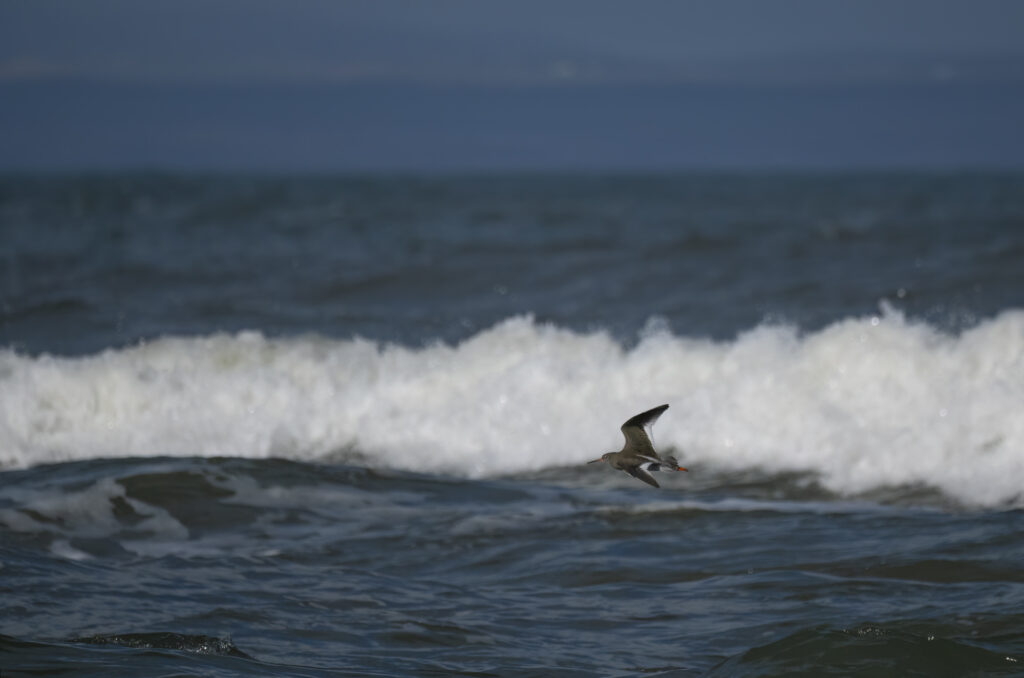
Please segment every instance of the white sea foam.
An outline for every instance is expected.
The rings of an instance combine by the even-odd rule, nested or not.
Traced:
[[[55,493],[51,490],[41,490],[10,485],[0,487],[0,501],[11,501],[18,508],[0,508],[0,525],[21,532],[51,532],[57,534],[90,537],[106,537],[117,533],[124,528],[114,512],[114,500],[121,501],[142,518],[133,525],[134,532],[165,540],[179,540],[188,536],[188,530],[165,510],[139,501],[127,496],[124,487],[111,478],[105,478],[83,488]],[[55,554],[78,560],[73,554],[74,550],[66,541],[54,543]]]
[[[324,458],[345,450],[358,450],[371,465],[480,477],[580,463],[622,446],[618,425],[636,412],[664,402],[672,405],[654,430],[657,447],[674,449],[693,473],[709,468],[815,472],[829,489],[850,494],[890,485],[926,483],[970,504],[1024,504],[1024,311],[1009,311],[955,336],[887,310],[876,317],[848,319],[807,335],[785,326],[763,325],[726,342],[691,339],[655,329],[628,350],[603,332],[581,334],[516,316],[455,346],[439,344],[421,348],[318,338],[268,339],[257,333],[169,339],[83,358],[31,357],[0,351],[0,468],[96,457],[174,455]]]

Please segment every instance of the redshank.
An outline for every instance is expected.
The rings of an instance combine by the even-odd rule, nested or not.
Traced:
[[[654,449],[650,438],[645,429],[651,427],[664,411],[670,406],[665,404],[640,413],[629,419],[622,425],[621,430],[625,438],[625,445],[620,452],[608,452],[601,457],[587,463],[608,462],[611,467],[622,471],[655,487],[661,487],[648,471],[688,471],[683,467],[679,466],[677,460],[671,456],[660,456]]]

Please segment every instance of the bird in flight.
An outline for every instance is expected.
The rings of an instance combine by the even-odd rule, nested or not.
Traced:
[[[629,419],[622,425],[621,430],[625,437],[624,447],[618,452],[608,452],[601,457],[587,463],[607,462],[611,467],[625,472],[634,477],[655,487],[660,487],[649,471],[685,471],[689,470],[680,466],[675,458],[667,455],[662,458],[655,450],[645,428],[650,428],[660,416],[670,405],[664,404],[636,415]]]

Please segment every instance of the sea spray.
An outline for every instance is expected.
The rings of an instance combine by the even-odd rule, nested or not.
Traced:
[[[884,308],[878,315],[845,319],[805,335],[791,326],[764,324],[725,342],[689,338],[652,325],[634,346],[625,346],[603,331],[579,333],[517,315],[455,345],[440,343],[417,347],[312,336],[272,339],[255,332],[157,340],[142,345],[76,358],[0,353],[0,464],[4,469],[96,457],[197,456],[277,457],[307,460],[329,459],[348,451],[368,465],[478,478],[580,463],[621,446],[620,424],[638,411],[666,401],[672,406],[654,430],[657,447],[672,451],[696,473],[710,469],[813,473],[826,488],[844,495],[909,484],[929,485],[970,506],[1020,505],[1024,474],[1024,311],[1010,310],[954,335]]]

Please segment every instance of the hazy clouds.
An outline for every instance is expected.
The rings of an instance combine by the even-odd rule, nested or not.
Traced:
[[[1014,76],[1024,54],[1024,4],[1010,1],[941,1],[729,0],[714,2],[571,0],[501,2],[466,0],[391,0],[357,1],[181,0],[174,2],[36,0],[29,2],[6,0],[0,6],[0,75],[6,79],[66,75],[106,79],[214,81],[318,81],[387,80],[527,84],[564,81],[623,82],[853,78],[965,78]]]
[[[0,169],[109,169],[132,168],[388,171],[549,169],[1024,167],[1024,3],[1006,0],[724,0],[716,1],[492,0],[175,0],[0,0]]]

